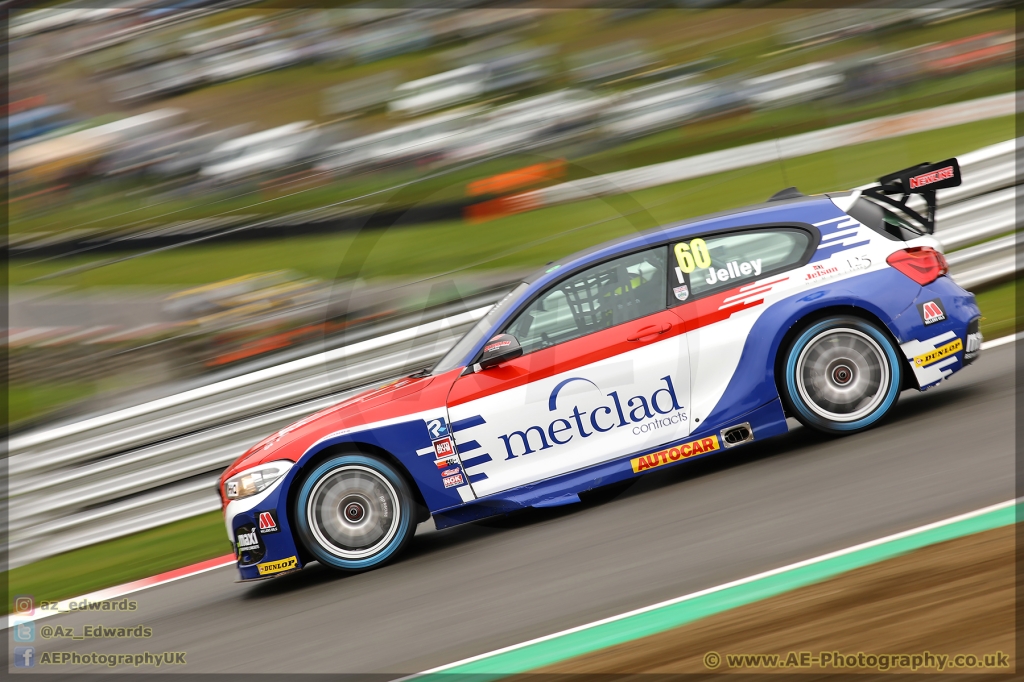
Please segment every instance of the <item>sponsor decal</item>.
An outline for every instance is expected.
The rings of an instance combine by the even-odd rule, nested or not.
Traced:
[[[681,285],[673,288],[673,292],[677,300],[681,301],[685,301],[688,297],[689,293],[687,285]]]
[[[965,360],[973,360],[978,355],[983,339],[981,332],[972,332],[967,334],[967,342],[964,356]]]
[[[235,530],[235,537],[238,561],[244,565],[250,565],[258,562],[265,556],[266,549],[260,537],[256,527],[252,524],[246,524],[239,527]]]
[[[278,573],[297,568],[297,556],[292,556],[281,560],[262,563],[256,566],[260,575],[269,575]]]
[[[717,435],[712,435],[707,437],[636,458],[630,460],[633,472],[638,473],[684,459],[720,449],[720,445]]]
[[[675,413],[664,417],[657,417],[633,427],[631,432],[635,435],[640,435],[651,432],[664,427],[677,425],[688,420],[684,410],[680,410]]]
[[[634,435],[641,435],[652,428],[676,424],[686,420],[684,409],[678,402],[671,376],[660,378],[665,385],[657,389],[649,396],[639,395],[624,399],[615,390],[603,395],[610,401],[588,412],[580,409],[578,405],[573,406],[571,412],[563,412],[564,416],[556,418],[545,425],[531,425],[519,430],[498,436],[506,451],[506,460],[567,444],[575,437],[586,438],[618,428],[632,428]],[[556,411],[559,392],[569,383],[583,381],[601,391],[591,380],[581,377],[570,377],[556,385],[549,396],[548,405],[550,413]],[[633,426],[644,423],[655,424],[646,429],[638,429]]]
[[[461,474],[461,469],[457,467],[454,467],[441,472],[442,477],[448,477]]]
[[[867,255],[855,255],[841,260],[828,259],[827,264],[816,263],[810,264],[810,270],[804,274],[804,282],[819,283],[837,278],[853,272],[870,269],[872,261]]]
[[[709,268],[705,282],[709,285],[713,285],[719,282],[724,282],[732,279],[736,279],[752,275],[760,275],[762,270],[761,265],[763,259],[756,259],[748,261],[729,261],[724,268]]]
[[[963,349],[963,341],[958,338],[934,350],[914,357],[914,364],[918,367],[924,367],[956,353]]]
[[[465,482],[461,473],[455,475],[449,476],[442,479],[445,488],[449,488],[461,485]]]
[[[501,348],[511,345],[512,341],[507,339],[491,343],[485,346],[483,350],[485,353],[494,351]]]
[[[238,530],[241,531],[236,534],[237,543],[240,551],[244,551],[258,547],[258,541],[256,537],[256,533],[252,530],[242,532],[242,528]]]
[[[937,300],[928,301],[917,306],[925,325],[930,325],[934,323],[946,320],[946,314],[941,300]]]
[[[446,437],[433,442],[435,453],[438,458],[443,458],[454,454],[454,446],[451,437]]]
[[[460,463],[458,456],[454,454],[434,460],[434,461],[438,469],[443,469],[449,467],[458,466]]]
[[[271,510],[258,512],[258,522],[259,532],[262,534],[275,533],[280,530],[277,522],[276,513]]]
[[[238,481],[228,481],[226,485],[226,493],[229,498],[236,498],[238,494]]]
[[[430,438],[432,441],[449,435],[448,426],[444,418],[429,420],[426,425]]]
[[[829,267],[819,264],[812,264],[812,268],[810,272],[806,273],[805,277],[805,281],[812,281],[830,277],[838,274],[840,269],[836,266]]]
[[[910,188],[915,189],[949,179],[954,176],[954,170],[952,166],[942,168],[910,178]]]

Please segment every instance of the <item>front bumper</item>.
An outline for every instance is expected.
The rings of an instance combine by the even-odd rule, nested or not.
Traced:
[[[294,472],[294,468],[266,490],[254,496],[229,502],[224,511],[226,531],[234,549],[240,577],[244,581],[273,577],[301,569],[303,564],[287,514],[287,495]]]

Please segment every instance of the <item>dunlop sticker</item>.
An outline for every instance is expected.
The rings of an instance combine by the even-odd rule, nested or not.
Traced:
[[[277,573],[292,569],[297,567],[297,557],[293,556],[282,560],[258,564],[257,568],[260,575],[268,575]]]
[[[920,367],[930,365],[963,349],[963,341],[958,338],[934,350],[914,357],[915,366]]]
[[[711,451],[719,450],[720,446],[717,435],[712,435],[702,439],[687,443],[630,460],[633,472],[637,473]]]

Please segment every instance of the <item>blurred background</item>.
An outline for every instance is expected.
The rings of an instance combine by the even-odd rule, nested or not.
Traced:
[[[849,189],[914,163],[962,154],[1015,137],[1011,112],[963,113],[946,128],[880,129],[856,144],[722,170],[705,154],[859,122],[1014,92],[1014,12],[1010,2],[935,0],[917,6],[811,9],[779,3],[684,0],[605,9],[538,9],[535,3],[448,2],[445,9],[388,8],[285,9],[279,2],[110,0],[103,8],[71,2],[13,14],[9,30],[9,299],[10,419],[16,430],[167,395],[338,345],[358,330],[484,299],[555,258],[631,231],[766,199],[778,189],[795,184],[805,193]],[[639,176],[606,176],[677,161],[667,179],[600,190],[596,186]]]

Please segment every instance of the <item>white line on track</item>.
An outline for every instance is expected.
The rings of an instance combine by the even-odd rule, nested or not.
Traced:
[[[983,350],[1000,346],[1005,344],[1014,342],[1018,340],[1019,334],[1013,334],[1011,335],[1002,337],[989,341],[983,341],[981,348]]]
[[[86,605],[116,599],[142,590],[198,575],[209,571],[235,565],[234,555],[227,555],[138,580],[92,592],[78,597],[59,601],[54,609],[43,610],[36,608],[32,614],[9,614],[4,624],[0,625],[0,630],[10,628],[17,622],[33,621],[59,614],[80,612],[91,613],[110,613],[98,610],[90,610]]]

